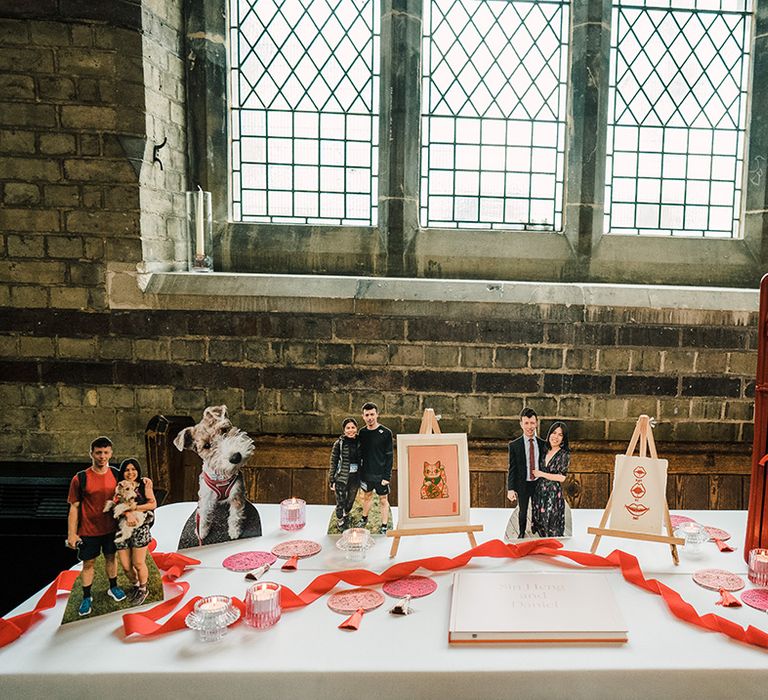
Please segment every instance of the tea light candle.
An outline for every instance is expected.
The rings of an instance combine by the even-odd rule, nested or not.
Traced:
[[[239,611],[232,607],[230,597],[222,595],[214,595],[199,599],[194,605],[194,618],[191,626],[198,630],[199,638],[202,642],[211,642],[218,641],[226,634],[228,625],[239,617]]]
[[[267,629],[277,623],[281,616],[280,585],[273,582],[260,582],[250,587],[246,593],[246,606],[245,623],[257,629]]]
[[[681,523],[674,534],[685,539],[684,551],[688,554],[693,555],[697,555],[701,553],[703,544],[709,540],[709,535],[703,527],[698,523],[692,521]]]
[[[351,528],[344,531],[344,532],[337,542],[336,547],[345,552],[345,556],[348,560],[359,561],[365,559],[367,551],[373,543],[370,533],[364,528]]]
[[[768,549],[764,548],[756,548],[751,550],[750,549],[748,567],[748,579],[753,583],[760,586],[768,586]]]
[[[298,530],[304,527],[306,523],[306,503],[303,499],[292,498],[281,501],[280,508],[281,528],[288,531]]]
[[[210,614],[223,612],[228,608],[225,602],[221,600],[209,600],[201,603],[198,608],[198,611]]]

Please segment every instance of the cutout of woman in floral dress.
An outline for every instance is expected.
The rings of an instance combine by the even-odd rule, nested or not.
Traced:
[[[565,480],[570,462],[570,450],[568,440],[568,430],[565,422],[557,421],[550,426],[546,439],[548,448],[546,453],[540,459],[539,468],[532,471],[536,481],[536,485],[532,500],[532,532],[541,537],[563,537],[565,529],[565,505],[562,484]]]

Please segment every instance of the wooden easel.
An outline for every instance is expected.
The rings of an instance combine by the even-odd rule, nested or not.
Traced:
[[[594,554],[602,536],[620,537],[638,540],[668,543],[670,547],[673,561],[676,566],[680,563],[676,545],[684,545],[685,539],[673,537],[673,530],[666,497],[663,500],[663,521],[667,528],[668,535],[662,535],[611,529],[605,527],[611,513],[613,505],[614,493],[613,488],[600,523],[599,527],[588,527],[587,532],[595,535],[590,552]],[[628,447],[625,454],[631,457],[639,442],[639,456],[644,457],[648,456],[654,459],[658,459],[649,416],[644,414],[639,417]]]
[[[417,529],[394,529],[387,532],[387,536],[394,538],[390,552],[390,558],[395,557],[398,549],[401,537],[416,535],[451,533],[466,532],[472,547],[478,546],[473,532],[481,532],[485,526],[468,524],[455,526],[439,526]],[[439,426],[437,416],[432,408],[426,408],[424,412],[418,434],[442,434]]]

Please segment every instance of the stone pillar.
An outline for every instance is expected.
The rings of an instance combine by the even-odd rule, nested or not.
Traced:
[[[768,0],[755,0],[753,39],[751,54],[752,72],[750,84],[751,95],[750,110],[748,117],[748,140],[746,152],[744,187],[744,205],[743,234],[745,242],[763,272],[768,261],[768,79]]]
[[[585,0],[571,4],[571,60],[570,64],[567,127],[567,163],[566,167],[564,232],[575,254],[575,259],[569,277],[583,279],[589,267],[590,257],[603,232],[608,96],[611,21],[611,0]]]
[[[394,276],[416,276],[414,249],[419,226],[418,217],[419,162],[420,140],[422,4],[421,0],[382,0],[381,57],[379,187],[379,234],[385,269],[375,270],[379,274]]]
[[[226,224],[228,217],[228,180],[229,154],[227,114],[227,78],[226,17],[219,4],[205,0],[188,0],[185,4],[185,43],[184,58],[187,64],[186,79],[186,95],[187,105],[186,118],[189,167],[187,189],[195,189],[199,184],[204,190],[212,192],[215,238],[218,238],[218,229]]]

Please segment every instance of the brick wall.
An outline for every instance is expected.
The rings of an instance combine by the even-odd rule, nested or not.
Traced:
[[[179,239],[181,195],[185,144],[183,138],[183,73],[180,55],[180,3],[120,0],[110,3],[43,3],[4,5],[0,33],[0,229],[3,255],[0,264],[0,300],[12,325],[27,314],[36,313],[42,337],[2,338],[2,356],[17,358],[77,359],[85,363],[92,358],[97,339],[84,337],[84,329],[93,328],[88,321],[59,337],[53,310],[103,311],[108,308],[109,277],[113,270],[134,269],[143,258],[169,260],[169,239]],[[76,387],[76,375],[68,378],[69,387],[60,390],[44,376],[3,376],[5,396],[20,411],[3,419],[2,454],[43,460],[57,454],[82,456],[82,447],[56,438],[63,419],[55,409],[73,408],[77,413],[103,410],[112,395],[117,409],[125,406],[124,392],[116,388],[98,398],[90,387]],[[161,151],[165,169],[152,162],[152,146],[168,136],[168,144]],[[132,350],[118,339],[101,350],[115,357]],[[115,430],[121,427],[114,421],[106,421]]]
[[[524,406],[533,406],[545,423],[556,418],[567,420],[576,443],[627,442],[640,412],[657,417],[656,440],[669,445],[663,457],[686,459],[705,442],[715,452],[741,444],[744,474],[748,471],[747,451],[752,433],[752,400],[756,337],[754,323],[738,327],[731,312],[698,312],[710,325],[692,324],[693,312],[684,312],[686,324],[669,321],[675,312],[658,311],[659,324],[651,324],[648,310],[642,325],[622,322],[628,310],[592,310],[588,320],[575,320],[585,310],[552,306],[532,321],[533,306],[511,308],[506,319],[395,316],[396,303],[382,302],[380,311],[360,314],[169,311],[129,311],[91,312],[35,310],[0,315],[3,360],[0,390],[7,405],[20,405],[21,411],[4,415],[3,454],[22,453],[26,459],[66,459],[82,453],[85,434],[107,433],[119,436],[120,454],[143,452],[143,428],[154,412],[198,416],[206,405],[226,402],[236,423],[253,435],[335,435],[344,416],[357,413],[365,399],[379,403],[385,422],[396,432],[416,432],[423,408],[432,407],[441,415],[443,431],[468,432],[472,440],[504,441],[517,432],[517,415]],[[487,463],[490,471],[503,466],[504,454],[497,449]],[[325,466],[327,449],[318,447],[311,466]],[[593,472],[590,464],[582,463],[583,472]],[[610,463],[600,468],[607,475]]]
[[[442,413],[444,431],[467,431],[480,451],[472,491],[482,504],[495,504],[503,488],[503,444],[516,430],[520,408],[533,405],[546,422],[557,417],[569,422],[576,443],[605,445],[609,451],[628,439],[639,412],[657,416],[656,440],[671,445],[666,455],[699,453],[678,468],[710,505],[742,504],[736,497],[710,498],[724,475],[735,475],[728,493],[743,492],[751,430],[756,341],[756,313],[551,304],[510,305],[501,311],[478,304],[456,305],[449,311],[437,301],[416,314],[395,301],[369,301],[354,312],[340,311],[336,299],[317,300],[310,311],[267,312],[275,305],[266,297],[257,312],[240,310],[237,300],[221,311],[205,300],[176,311],[156,299],[122,307],[113,287],[117,276],[183,259],[184,124],[180,2],[122,0],[109,3],[43,3],[34,10],[4,8],[0,26],[0,304],[0,399],[6,409],[0,419],[0,461],[82,461],[91,437],[105,432],[116,438],[118,456],[144,455],[143,434],[147,421],[156,413],[198,416],[206,404],[227,403],[236,422],[255,436],[317,436],[310,453],[299,451],[260,480],[262,497],[285,483],[280,467],[324,467],[330,438],[346,414],[357,414],[364,399],[379,402],[386,423],[397,432],[416,430],[423,407]],[[609,461],[581,462],[582,483],[572,497],[582,505],[599,504],[608,483]],[[168,139],[160,154],[164,169],[152,162],[152,146]],[[300,473],[305,483],[319,483],[320,469]],[[738,457],[721,468],[718,451]]]

